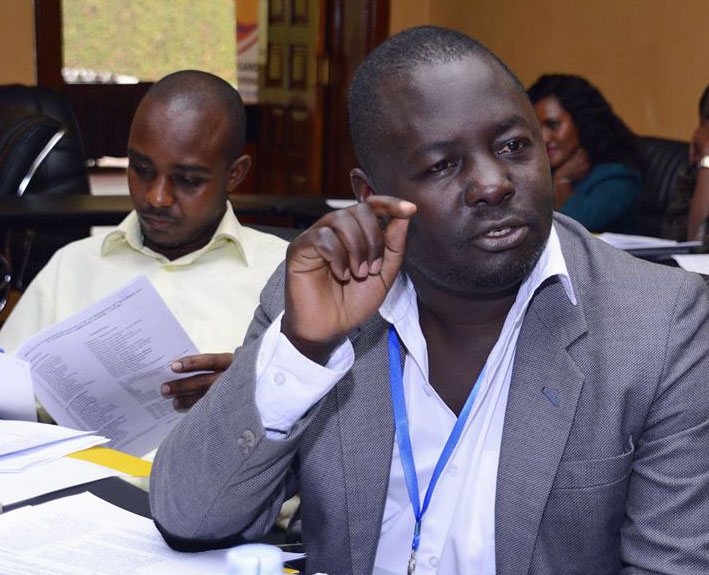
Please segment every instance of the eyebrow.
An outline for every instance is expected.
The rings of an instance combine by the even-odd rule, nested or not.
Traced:
[[[509,117],[495,124],[489,128],[490,132],[496,135],[502,134],[518,126],[529,128],[529,124],[525,118],[525,117],[519,114],[514,114]],[[419,155],[423,154],[447,147],[451,144],[451,140],[439,140],[433,142],[425,143],[414,151],[414,155]]]
[[[494,132],[499,133],[503,133],[517,126],[530,127],[527,121],[523,115],[515,114],[500,122],[493,127]]]
[[[206,167],[194,164],[178,164],[173,167],[176,170],[183,172],[197,173],[207,175],[211,175],[212,172]],[[128,151],[128,155],[129,159],[134,159],[148,163],[153,164],[152,160],[147,156],[136,151],[135,149],[129,148]]]
[[[128,151],[128,155],[129,159],[134,158],[145,162],[152,163],[151,159],[149,157],[142,154],[138,152],[134,149],[129,147]]]

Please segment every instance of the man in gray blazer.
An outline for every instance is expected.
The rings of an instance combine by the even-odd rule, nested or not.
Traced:
[[[356,73],[350,95],[350,119],[360,167],[350,173],[358,205],[327,215],[292,243],[285,262],[267,284],[243,347],[237,350],[232,365],[161,446],[152,471],[151,502],[157,525],[173,547],[222,546],[260,537],[270,529],[285,498],[299,490],[302,500],[302,533],[308,556],[307,571],[358,575],[403,573],[562,574],[709,573],[709,298],[699,276],[639,261],[598,241],[570,219],[552,214],[553,182],[535,114],[520,83],[492,53],[462,33],[423,26],[394,36],[370,54]]]

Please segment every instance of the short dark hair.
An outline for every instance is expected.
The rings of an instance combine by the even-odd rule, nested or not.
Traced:
[[[610,105],[597,88],[584,78],[576,75],[551,74],[542,76],[527,90],[532,104],[550,96],[555,97],[561,106],[571,117],[577,130],[580,144],[588,155],[592,165],[603,162],[620,162],[636,169],[641,169],[642,163],[637,138],[620,118],[615,114]]]
[[[198,109],[204,109],[216,107],[222,110],[228,121],[227,158],[229,164],[242,154],[246,140],[246,113],[243,101],[238,91],[230,84],[218,76],[200,70],[183,70],[169,74],[153,84],[147,93],[144,99],[151,98],[163,102],[170,102],[177,100],[191,108]]]
[[[420,26],[405,30],[389,38],[369,54],[356,70],[349,92],[348,102],[350,130],[355,152],[360,165],[365,171],[371,173],[373,161],[373,143],[379,137],[383,128],[378,90],[381,79],[391,77],[404,77],[420,66],[451,62],[473,55],[489,58],[503,69],[518,89],[525,94],[524,88],[517,78],[501,60],[480,42],[458,31],[438,26]]]

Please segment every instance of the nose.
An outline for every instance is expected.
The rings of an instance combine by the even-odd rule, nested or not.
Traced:
[[[169,177],[164,176],[157,176],[151,183],[147,194],[146,195],[146,202],[153,207],[169,207],[173,205],[174,201],[174,196],[171,182]]]
[[[509,201],[514,194],[514,186],[509,177],[503,161],[493,156],[476,162],[470,172],[465,192],[465,204],[470,207],[481,204],[496,205]]]
[[[552,139],[552,132],[548,127],[542,126],[541,128],[541,132],[543,140],[545,144],[546,145],[550,144],[549,143]]]

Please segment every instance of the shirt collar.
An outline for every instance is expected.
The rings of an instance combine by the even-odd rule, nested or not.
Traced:
[[[578,304],[562,251],[558,235],[553,224],[548,239],[539,259],[530,273],[520,287],[516,300],[525,304],[521,306],[514,305],[521,311],[526,310],[526,305],[540,285],[552,277],[558,277],[569,300],[574,305]],[[405,273],[400,273],[396,279],[379,310],[383,318],[394,325],[405,317],[410,317],[412,305],[416,313],[416,318],[418,318],[415,289],[411,281]]]
[[[247,266],[253,261],[256,254],[249,250],[244,241],[244,230],[234,213],[231,205],[227,200],[227,209],[210,241],[203,247],[171,262],[174,265],[187,265],[192,263],[204,254],[225,244],[231,244],[236,247]],[[161,261],[168,262],[168,258],[143,245],[143,236],[140,226],[139,219],[135,211],[131,211],[116,229],[107,234],[102,241],[101,252],[102,257],[121,248],[129,248]]]

